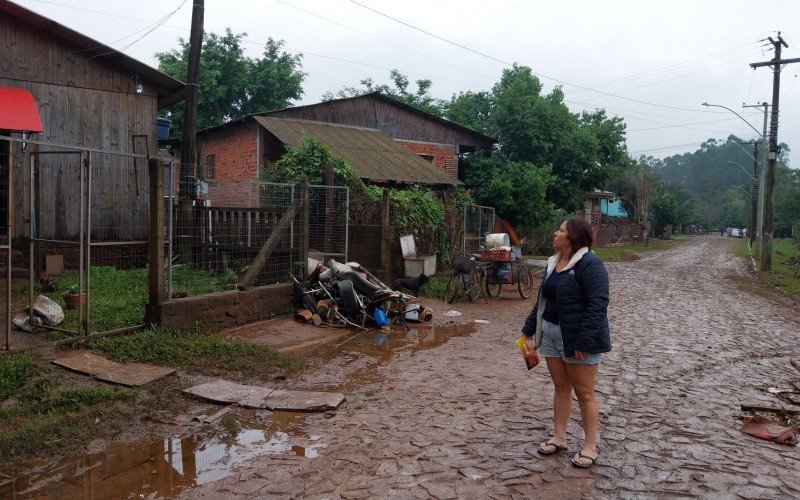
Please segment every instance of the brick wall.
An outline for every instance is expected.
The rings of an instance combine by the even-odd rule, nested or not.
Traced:
[[[447,160],[453,161],[457,161],[457,157],[454,144],[440,144],[415,141],[397,140],[402,145],[416,154],[421,155],[433,156],[434,160],[433,163],[444,172]]]
[[[199,160],[205,167],[208,157],[213,156],[214,170],[213,177],[201,167],[200,171],[202,177],[210,182],[209,197],[212,206],[226,206],[241,207],[248,206],[252,197],[252,183],[257,180],[258,172],[258,139],[260,127],[257,123],[244,123],[205,134],[198,139],[198,145],[200,153]]]

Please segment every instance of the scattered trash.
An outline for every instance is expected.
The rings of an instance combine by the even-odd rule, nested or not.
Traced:
[[[458,317],[462,315],[463,314],[455,310],[449,310],[445,312],[444,311],[444,316],[451,317]]]
[[[183,392],[216,402],[237,403],[241,406],[251,408],[290,411],[325,411],[335,409],[344,401],[344,395],[340,393],[305,391],[292,391],[286,390],[244,385],[222,380],[196,385],[184,390]]]
[[[302,282],[292,275],[297,311],[295,318],[300,322],[312,321],[318,326],[333,324],[361,328],[366,328],[367,323],[378,328],[397,323],[407,326],[405,321],[430,321],[433,316],[433,311],[421,305],[416,297],[392,290],[357,262],[340,263],[331,258],[325,267],[318,261],[306,280]]]
[[[800,435],[800,428],[793,426],[789,427],[778,424],[763,416],[757,415],[745,419],[742,426],[742,432],[759,438],[781,444],[785,444],[793,446],[798,443],[798,435]]]
[[[48,297],[40,294],[33,302],[33,319],[31,320],[28,307],[13,317],[12,322],[18,328],[27,332],[33,332],[37,326],[55,326],[61,323],[64,319],[64,312],[60,305]]]
[[[474,322],[478,324],[490,324],[490,321],[481,319],[475,319]]]

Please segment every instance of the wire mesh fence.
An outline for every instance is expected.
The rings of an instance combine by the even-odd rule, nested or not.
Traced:
[[[167,210],[172,207],[172,217],[167,216],[167,238],[171,245],[168,255],[167,280],[168,296],[175,297],[204,294],[229,289],[287,282],[305,268],[307,253],[322,257],[327,256],[345,260],[347,255],[347,223],[348,188],[332,186],[308,186],[304,192],[300,183],[267,183],[252,181],[203,181],[194,179],[198,189],[192,201],[167,196]]]
[[[462,248],[463,253],[477,253],[485,245],[486,239],[486,235],[493,232],[495,221],[495,209],[490,207],[468,204],[464,206],[463,219],[463,243]]]

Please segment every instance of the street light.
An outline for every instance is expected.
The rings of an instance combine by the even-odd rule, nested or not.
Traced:
[[[745,173],[754,181],[755,181],[755,178],[744,166],[737,162],[733,161],[727,161],[727,163],[735,164],[736,165],[740,166]]]
[[[744,122],[762,138],[762,140],[766,140],[763,134],[756,129],[745,119],[738,113],[732,109],[725,106],[704,102],[702,105],[708,107],[719,107],[728,110],[734,114]]]

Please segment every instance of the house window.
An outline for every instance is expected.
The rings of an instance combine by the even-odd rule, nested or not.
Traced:
[[[435,157],[436,156],[432,155],[420,154],[419,156],[423,159],[431,163],[434,163]]]
[[[215,179],[215,155],[207,155],[204,167],[204,174],[203,178],[207,180],[211,180]]]

